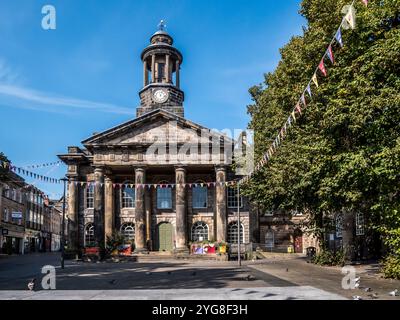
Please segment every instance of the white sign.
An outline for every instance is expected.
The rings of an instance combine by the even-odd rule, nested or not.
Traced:
[[[11,215],[13,219],[22,219],[22,212],[12,212],[12,215]]]

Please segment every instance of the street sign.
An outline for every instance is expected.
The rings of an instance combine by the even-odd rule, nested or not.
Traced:
[[[22,219],[22,212],[12,212],[12,213],[11,215],[13,219]]]

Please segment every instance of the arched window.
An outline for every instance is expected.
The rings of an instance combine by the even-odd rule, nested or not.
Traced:
[[[207,241],[208,239],[208,225],[205,223],[201,221],[199,221],[192,225],[192,241]]]
[[[135,237],[135,225],[132,223],[126,223],[122,225],[120,229],[121,233],[124,237],[125,240],[129,241],[133,241]]]
[[[357,212],[356,217],[356,235],[359,236],[364,235],[365,233],[364,215],[362,212]]]
[[[90,223],[86,225],[85,230],[85,238],[84,236],[85,243],[85,247],[91,246],[95,245],[95,236],[94,231],[95,233],[94,226],[92,223]]]
[[[193,208],[207,208],[207,203],[208,191],[207,187],[204,183],[200,182],[199,182],[193,187],[192,192],[192,204]]]
[[[94,206],[94,185],[93,183],[89,183],[86,189],[86,207],[89,208],[93,208]]]
[[[343,214],[338,214],[336,217],[336,223],[335,221],[336,229],[336,236],[337,238],[341,238],[342,237],[343,225]]]
[[[129,185],[125,184],[125,186],[122,191],[122,208],[134,208],[135,206],[135,189]]]
[[[158,186],[157,187],[157,209],[171,209],[172,207],[172,190],[171,188],[168,184],[168,182],[160,182]]]
[[[273,248],[274,246],[275,241],[274,232],[272,229],[268,229],[265,234],[265,246],[268,248]]]
[[[235,222],[231,222],[228,226],[228,243],[238,243],[238,224],[235,220]],[[244,228],[242,223],[240,226],[240,243],[244,243]]]

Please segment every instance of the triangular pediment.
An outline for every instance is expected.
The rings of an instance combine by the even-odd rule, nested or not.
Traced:
[[[186,143],[208,143],[212,139],[219,139],[224,137],[230,141],[230,139],[226,136],[178,116],[164,110],[156,110],[140,117],[117,126],[95,135],[83,141],[82,144],[89,149],[95,146],[121,146],[144,145],[150,145],[159,142],[164,142],[181,144]]]

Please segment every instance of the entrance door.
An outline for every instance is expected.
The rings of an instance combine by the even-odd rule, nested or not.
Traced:
[[[173,229],[171,224],[169,223],[160,223],[158,227],[158,250],[161,251],[172,251],[173,249]]]

